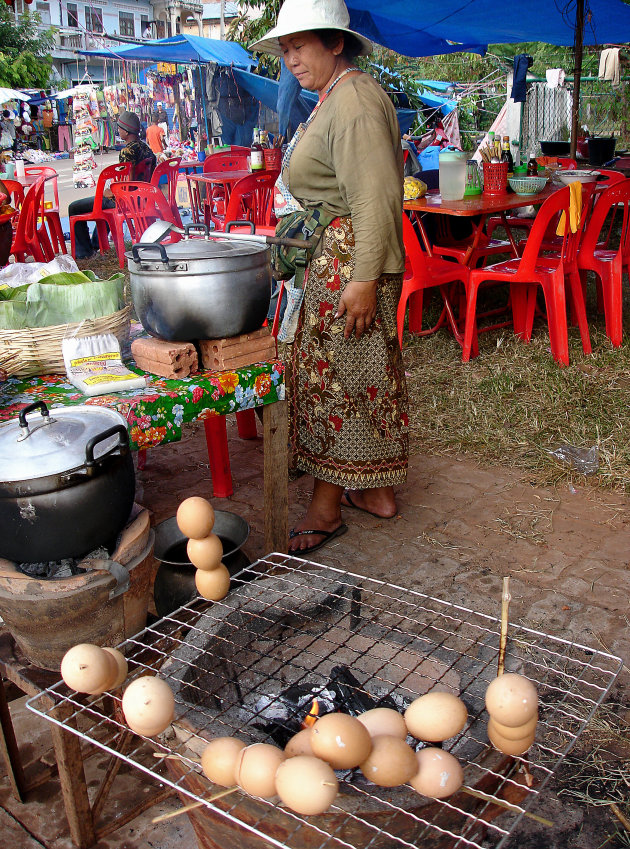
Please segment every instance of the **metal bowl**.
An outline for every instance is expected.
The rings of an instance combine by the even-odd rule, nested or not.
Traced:
[[[558,180],[565,186],[577,181],[584,183],[595,182],[600,175],[600,171],[586,170],[579,170],[575,169],[571,170],[556,171],[554,175],[554,179]]]
[[[185,555],[185,545],[188,538],[180,531],[176,521],[176,517],[171,517],[158,524],[155,528],[155,536],[154,557],[161,563],[176,566],[191,566],[190,560]],[[224,547],[223,559],[239,550],[247,541],[250,531],[250,526],[240,515],[227,511],[215,510],[215,522],[212,531],[221,538]],[[176,556],[170,553],[174,549],[178,550]]]

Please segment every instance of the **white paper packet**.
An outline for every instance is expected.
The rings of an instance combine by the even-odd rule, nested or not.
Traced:
[[[146,387],[147,383],[146,377],[136,375],[123,365],[119,342],[113,334],[102,334],[88,337],[72,337],[62,340],[62,349],[68,380],[83,394],[91,396]]]

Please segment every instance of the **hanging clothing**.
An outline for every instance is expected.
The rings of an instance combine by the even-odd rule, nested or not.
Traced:
[[[619,48],[609,48],[602,51],[600,58],[598,78],[605,81],[611,81],[613,87],[619,86],[620,82],[620,69]]]
[[[513,80],[511,96],[514,102],[526,102],[526,81],[527,71],[533,63],[533,58],[526,54],[517,54],[513,60]]]
[[[561,68],[554,69],[546,69],[546,83],[549,88],[555,88],[563,85],[565,80],[565,71]]]

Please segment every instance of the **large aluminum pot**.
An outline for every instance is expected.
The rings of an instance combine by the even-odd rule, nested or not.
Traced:
[[[260,329],[266,318],[271,295],[272,279],[268,246],[245,241],[207,237],[203,238],[186,238],[172,245],[152,244],[137,244],[127,254],[132,298],[137,316],[149,334],[171,341],[184,341],[230,337]]]
[[[50,413],[42,400],[22,409],[18,419],[0,425],[0,557],[19,562],[44,562],[83,556],[99,546],[111,547],[129,518],[135,496],[135,477],[125,420],[118,412],[95,406],[56,407]],[[40,416],[27,417],[39,410]]]

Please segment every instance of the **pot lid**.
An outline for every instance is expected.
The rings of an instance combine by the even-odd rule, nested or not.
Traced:
[[[124,417],[116,411],[96,406],[55,407],[49,411],[43,406],[50,415],[42,415],[42,409],[31,410],[26,416],[27,431],[20,426],[18,418],[0,425],[0,480],[7,482],[30,480],[63,473],[84,465],[86,460],[85,448],[90,439],[117,425],[127,425]],[[117,436],[112,436],[96,444],[93,456],[97,459],[114,447],[119,441]]]
[[[268,250],[268,245],[255,243],[230,237],[225,239],[217,238],[197,238],[185,239],[169,245],[146,245],[138,244],[133,251],[126,254],[127,258],[137,262],[136,257],[143,262],[160,261],[162,254],[160,247],[166,254],[167,258],[172,260],[207,259],[239,257],[260,253]]]

